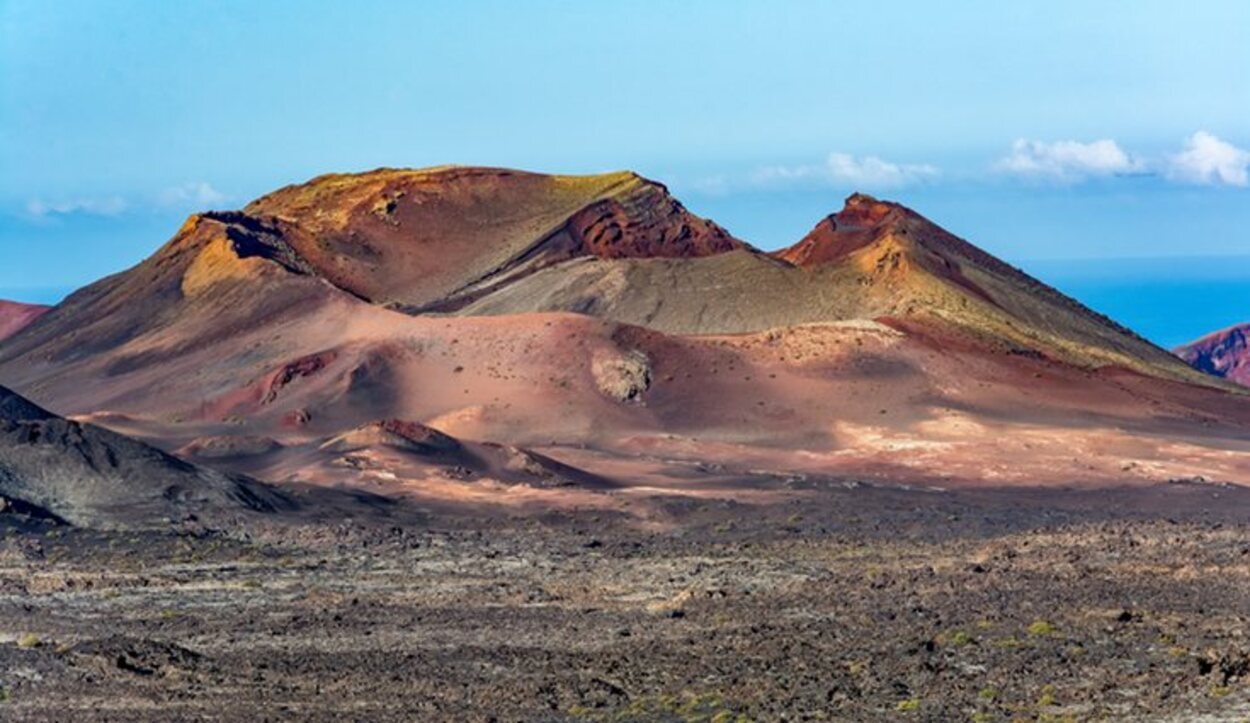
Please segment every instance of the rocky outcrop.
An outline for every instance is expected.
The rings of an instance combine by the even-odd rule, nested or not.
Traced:
[[[193,523],[197,526],[227,527],[243,516],[295,508],[292,500],[266,485],[244,477],[223,474],[187,463],[136,440],[99,427],[68,420],[45,410],[0,386],[0,495],[8,500],[6,505],[85,527],[104,529],[151,529]]]
[[[636,350],[630,350],[616,354],[601,353],[592,362],[591,370],[597,387],[602,394],[616,401],[624,403],[637,403],[642,401],[643,394],[648,390],[651,384],[651,369],[649,360],[644,352]]]

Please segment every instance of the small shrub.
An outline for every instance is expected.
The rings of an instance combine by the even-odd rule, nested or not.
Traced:
[[[949,634],[947,638],[947,644],[953,647],[963,647],[971,644],[976,641],[971,635],[964,631],[960,630],[956,630]]]
[[[1056,627],[1048,621],[1039,619],[1030,624],[1027,629],[1028,633],[1032,636],[1038,637],[1054,635],[1057,631]]]
[[[18,647],[24,649],[32,649],[39,646],[41,642],[40,638],[36,635],[28,633],[19,638],[17,642]]]
[[[986,687],[978,692],[978,697],[983,700],[992,701],[998,698],[999,692],[996,688],[990,687]]]
[[[913,698],[897,702],[895,707],[897,711],[904,712],[910,712],[920,710],[921,702],[918,698]]]
[[[1037,707],[1051,707],[1057,705],[1057,701],[1054,694],[1055,689],[1053,685],[1047,685],[1043,687],[1041,695],[1037,702]]]

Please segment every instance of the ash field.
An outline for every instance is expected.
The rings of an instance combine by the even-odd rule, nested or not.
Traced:
[[[245,535],[90,532],[39,522],[7,523],[0,549],[0,609],[7,633],[0,647],[6,714],[13,720],[479,720],[576,721],[905,720],[1084,720],[1237,721],[1247,713],[1250,540],[1245,522],[1250,496],[1238,489],[1176,484],[1147,490],[935,492],[816,482],[789,501],[760,506],[669,499],[654,501],[657,523],[644,530],[619,518],[589,514],[433,519],[392,505],[348,520],[263,525]]]

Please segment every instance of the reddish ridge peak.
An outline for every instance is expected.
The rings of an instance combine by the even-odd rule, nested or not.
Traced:
[[[793,246],[774,252],[774,256],[799,266],[814,266],[837,261],[858,250],[876,243],[879,239],[898,228],[903,221],[914,214],[899,204],[882,201],[863,193],[855,193],[847,198],[841,210],[822,219],[806,236]]]
[[[880,226],[888,222],[901,220],[907,214],[907,209],[898,204],[879,200],[866,194],[856,192],[847,198],[842,209],[826,219],[842,230],[859,229]]]
[[[638,184],[627,192],[599,200],[574,213],[568,221],[567,228],[576,243],[574,253],[591,255],[603,258],[640,258],[663,257],[692,258],[750,248],[747,244],[735,238],[714,222],[693,215],[660,184],[635,176]]]
[[[1019,273],[991,255],[952,234],[916,212],[898,203],[880,200],[864,193],[855,193],[847,198],[842,209],[819,222],[806,236],[793,246],[774,252],[774,256],[799,266],[815,266],[838,262],[861,250],[886,244],[889,251],[928,260],[924,264],[948,267],[969,261],[1002,273],[1013,274]]]

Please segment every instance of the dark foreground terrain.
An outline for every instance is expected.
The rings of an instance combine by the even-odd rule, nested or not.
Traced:
[[[396,510],[352,521],[257,528],[245,535],[92,533],[9,515],[0,542],[0,718],[7,720],[701,720],[1080,720],[1236,721],[1250,716],[1250,491],[1202,484],[1174,484],[1130,491],[937,492],[835,485],[795,502],[763,507],[672,499],[664,503],[670,524],[641,529],[619,519],[561,514],[475,519]]]

